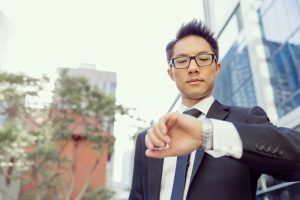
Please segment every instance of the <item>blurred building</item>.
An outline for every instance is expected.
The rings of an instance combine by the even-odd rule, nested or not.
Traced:
[[[11,22],[9,20],[0,9],[0,71],[3,67],[2,66],[3,64],[5,53],[9,40],[12,30]]]
[[[9,44],[9,39],[12,32],[12,27],[11,23],[8,18],[4,15],[4,14],[0,9],[0,70],[4,69],[3,68],[2,66],[5,58],[5,54],[7,46],[8,42]],[[5,117],[2,115],[0,115],[0,125],[4,123],[5,121]]]
[[[70,76],[81,77],[85,77],[91,85],[96,86],[106,94],[115,97],[116,92],[117,78],[116,72],[101,71],[96,69],[96,65],[94,64],[86,63],[82,63],[79,68],[62,68],[58,69],[58,72],[63,69],[67,69],[68,71],[68,75]],[[113,160],[111,157],[113,155],[107,155],[105,162],[106,163],[102,163],[98,164],[105,167],[102,168],[101,176],[100,178],[102,179],[102,183],[109,187],[112,183],[111,176],[112,178]],[[108,134],[114,134],[114,124],[109,122],[107,123],[104,122],[103,125],[105,130],[107,130]],[[86,154],[83,156],[87,156],[90,154]],[[105,177],[106,178],[101,178],[101,177]]]
[[[90,85],[95,86],[102,90],[105,94],[114,96],[115,97],[116,90],[117,80],[116,72],[101,71],[96,69],[96,65],[94,64],[87,63],[83,63],[77,68],[59,68],[58,71],[59,72],[63,69],[67,69],[68,73],[68,75],[78,77],[85,77],[88,81]],[[103,124],[108,131],[112,134],[113,134],[113,124]]]
[[[115,72],[101,71],[96,69],[96,64],[82,63],[79,68],[67,68],[68,72],[68,75],[73,76],[82,76],[86,78],[88,78],[87,79],[91,85],[96,86],[107,94],[115,96],[117,80],[116,74]]]
[[[3,68],[2,66],[5,58],[5,54],[8,43],[9,45],[9,40],[10,36],[12,33],[12,25],[8,18],[4,15],[4,14],[0,9],[0,70],[4,69]],[[20,181],[18,180],[13,180],[9,178],[0,175],[0,200],[15,200],[18,198],[18,194],[20,187]],[[10,167],[5,167],[1,165],[2,166],[0,166],[4,174],[5,172],[7,175],[11,175],[16,172]],[[6,119],[6,117],[2,115],[0,115],[0,126],[1,126],[5,123]]]
[[[62,162],[58,167],[49,168],[49,170],[58,171],[62,181],[61,181],[65,186],[69,187],[66,194],[63,188],[61,192],[62,197],[69,199],[79,199],[87,188],[91,187],[95,190],[107,187],[109,188],[109,177],[111,177],[111,167],[109,147],[104,144],[101,148],[101,152],[99,149],[95,149],[95,145],[88,139],[86,134],[87,130],[92,130],[93,136],[108,136],[113,135],[113,122],[111,118],[97,118],[97,114],[84,114],[81,112],[77,112],[73,109],[69,109],[70,105],[67,103],[63,104],[59,96],[53,96],[53,103],[57,105],[52,108],[51,107],[50,118],[54,124],[57,120],[69,120],[70,123],[63,124],[63,129],[68,130],[67,137],[63,137],[56,143],[55,147],[59,152],[60,157],[69,161],[68,165]],[[114,96],[116,87],[116,73],[112,72],[100,71],[96,69],[95,65],[89,64],[83,64],[78,68],[62,68],[58,69],[59,74],[62,70],[66,70],[66,75],[70,77],[84,77],[91,86],[95,86],[104,92],[104,94]],[[31,192],[35,192],[36,185],[31,183],[23,183],[19,194],[20,198]],[[29,120],[30,122],[25,124],[30,128],[35,129],[35,124],[29,124],[33,120]],[[28,178],[35,179],[34,175],[28,174]],[[86,102],[81,101],[81,105]],[[40,117],[39,113],[36,117]]]
[[[300,130],[300,20],[300,1],[294,0],[226,0],[222,1],[210,0],[204,0],[205,21],[211,28],[214,32],[219,42],[220,52],[220,59],[222,66],[220,75],[217,79],[213,95],[220,101],[225,104],[230,105],[249,106],[258,105],[264,108],[270,117],[272,122],[278,125]],[[258,187],[257,199],[300,199],[300,183],[289,183],[281,182],[267,176],[263,176]]]

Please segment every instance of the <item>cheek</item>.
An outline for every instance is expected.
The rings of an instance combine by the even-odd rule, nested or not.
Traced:
[[[211,73],[206,74],[205,78],[206,76],[206,82],[208,86],[214,85],[213,84],[215,80],[216,74],[211,72]]]
[[[183,82],[184,78],[182,74],[183,73],[173,73],[173,80],[179,83]]]
[[[184,80],[183,76],[177,75],[174,74],[174,79],[173,79],[175,82],[178,89],[183,89],[185,86],[185,78]]]

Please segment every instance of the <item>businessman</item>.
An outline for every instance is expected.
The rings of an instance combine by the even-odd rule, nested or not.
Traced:
[[[262,173],[270,175],[277,179],[285,181],[300,181],[300,133],[283,127],[277,127],[270,122],[268,117],[262,108],[256,106],[250,108],[222,105],[212,95],[215,79],[219,74],[221,66],[218,60],[218,43],[208,28],[199,21],[193,20],[180,28],[175,39],[168,44],[166,50],[169,65],[168,72],[169,77],[174,81],[181,95],[181,104],[176,112],[167,114],[159,118],[158,122],[137,136],[132,185],[129,200],[138,200],[142,199],[149,200],[180,200],[184,199],[193,200],[203,199],[208,200],[255,200],[257,182]]]

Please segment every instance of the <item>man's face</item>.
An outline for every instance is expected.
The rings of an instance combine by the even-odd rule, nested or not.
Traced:
[[[192,106],[201,100],[211,95],[213,89],[215,77],[217,76],[220,70],[220,64],[214,60],[211,65],[203,67],[199,67],[195,61],[196,60],[191,60],[189,67],[185,69],[177,69],[173,66],[168,69],[168,73],[171,79],[175,82],[178,89],[181,93],[183,103],[187,106]],[[192,35],[183,38],[176,43],[173,50],[173,54],[172,58],[184,56],[196,56],[202,53],[213,53],[212,49],[207,41],[201,37]]]

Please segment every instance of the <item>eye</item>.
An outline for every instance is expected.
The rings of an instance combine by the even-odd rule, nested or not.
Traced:
[[[209,61],[211,60],[211,56],[209,55],[199,55],[198,57],[197,55],[197,60],[202,62]]]
[[[189,61],[189,58],[187,57],[179,57],[173,60],[175,61],[173,62],[178,63],[185,63]]]

